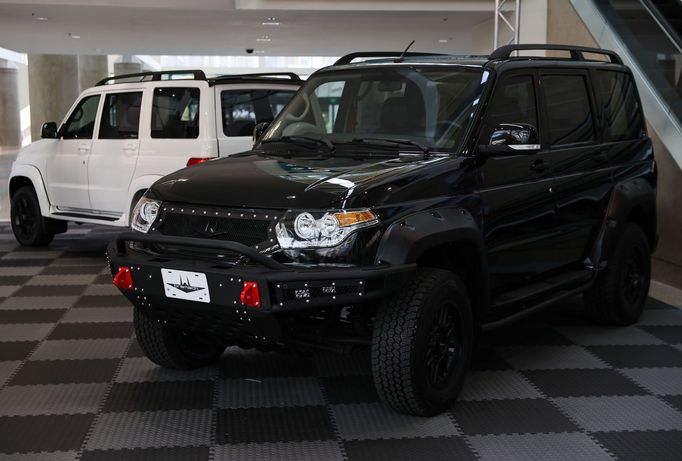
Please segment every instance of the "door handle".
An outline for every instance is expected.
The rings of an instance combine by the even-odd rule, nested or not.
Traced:
[[[539,172],[537,173],[543,172],[549,168],[549,164],[544,162],[544,160],[538,159],[531,163],[530,168],[532,171]]]
[[[80,145],[82,146],[78,146],[77,150],[78,150],[79,155],[85,155],[90,149],[90,147],[86,145]]]

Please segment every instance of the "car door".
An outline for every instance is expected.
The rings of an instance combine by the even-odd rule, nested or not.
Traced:
[[[549,145],[549,156],[551,163],[551,173],[553,177],[553,193],[556,209],[556,234],[553,238],[552,264],[557,268],[573,265],[577,269],[584,267],[583,263],[589,254],[590,246],[600,228],[612,181],[612,171],[607,162],[607,156],[597,124],[589,74],[584,70],[547,70],[540,73],[541,98],[545,115],[545,137]]]
[[[495,127],[501,124],[527,124],[535,127],[540,134],[539,142],[542,148],[528,151],[520,150],[512,155],[497,156],[478,153],[477,160],[480,170],[480,186],[479,193],[483,203],[483,223],[493,295],[530,283],[548,271],[547,256],[552,250],[551,239],[554,232],[554,201],[552,195],[552,181],[549,172],[549,155],[542,140],[542,124],[538,115],[537,76],[531,71],[503,75],[496,84],[484,116],[482,129],[479,135],[479,144],[488,144]]]
[[[253,146],[252,136],[255,125],[262,122],[271,122],[279,113],[298,90],[298,86],[284,86],[274,89],[272,85],[254,84],[239,84],[221,85],[217,84],[215,88],[215,93],[218,125],[217,130],[220,155],[224,156],[248,150]]]
[[[48,158],[46,171],[47,181],[47,188],[51,204],[62,210],[72,210],[81,211],[90,209],[90,199],[88,193],[88,162],[93,140],[93,136],[97,123],[98,108],[100,103],[100,94],[83,96],[74,107],[60,130],[60,137],[55,154]]]
[[[139,151],[139,134],[143,97],[143,90],[129,90],[107,92],[104,96],[101,112],[98,134],[93,144],[88,165],[88,176],[90,200],[92,212],[115,218],[128,211],[128,189],[134,173]]]

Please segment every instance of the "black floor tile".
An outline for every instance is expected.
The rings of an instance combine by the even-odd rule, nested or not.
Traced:
[[[672,396],[667,396],[661,398],[679,411],[682,412],[682,395],[670,395]]]
[[[94,418],[94,414],[80,414],[76,415],[52,415],[28,416],[0,417],[0,452],[4,453],[21,452],[58,451],[66,451],[79,449]]]
[[[371,376],[366,375],[364,376],[334,376],[321,378],[325,390],[330,403],[335,404],[371,402],[379,401],[374,382]]]
[[[682,459],[682,431],[650,431],[646,432],[619,432],[599,433],[593,434],[618,460],[625,461],[640,461],[645,460],[668,461],[678,461]]]
[[[682,326],[664,325],[659,326],[640,326],[640,328],[646,331],[664,341],[670,344],[682,344]]]
[[[211,408],[214,385],[212,381],[179,381],[175,382],[116,383],[112,386],[104,407],[104,411],[108,412],[195,409]]]
[[[512,368],[507,362],[497,355],[493,349],[487,346],[483,345],[478,347],[474,350],[471,366],[471,369],[484,371],[485,370],[508,370]]]
[[[21,297],[27,296],[36,297],[43,296],[47,297],[60,296],[77,296],[82,294],[88,286],[86,285],[30,285],[21,287],[18,291],[14,292],[12,296]]]
[[[48,338],[53,340],[62,339],[96,339],[119,338],[127,338],[131,336],[133,331],[132,323],[126,322],[102,322],[100,323],[60,323],[51,333]]]
[[[523,373],[541,392],[550,397],[604,396],[629,395],[638,395],[647,394],[646,391],[613,369],[562,369],[560,370],[544,370],[524,371]]]
[[[15,385],[78,383],[84,383],[107,382],[112,380],[119,361],[119,359],[90,359],[86,360],[43,360],[26,362],[9,383]]]
[[[0,276],[0,286],[22,285],[32,278],[30,276]]]
[[[556,329],[550,328],[526,328],[520,327],[518,328],[510,328],[491,332],[485,335],[483,339],[487,343],[497,346],[513,345],[514,346],[542,346],[565,345],[573,345],[574,343],[559,333]]]
[[[145,357],[145,355],[138,342],[137,339],[133,339],[126,355],[128,357]]]
[[[10,342],[0,342],[0,361],[7,361],[24,360],[33,349],[35,348],[38,343],[37,341],[12,341]]]
[[[18,309],[16,310],[0,310],[0,324],[12,324],[35,323],[53,323],[58,321],[63,315],[66,309]]]
[[[456,437],[448,438],[424,438],[408,440],[397,439],[344,441],[344,447],[349,461],[462,461],[478,459],[462,438]]]
[[[86,308],[89,307],[123,307],[130,306],[130,302],[121,294],[117,294],[115,295],[106,295],[88,296],[90,295],[83,296],[77,301],[74,307]]]
[[[538,399],[519,399],[511,400],[465,401],[456,403],[452,413],[463,432],[468,435],[485,434],[496,434],[562,432],[575,431],[579,429],[566,417],[546,400]]]
[[[610,365],[616,368],[664,367],[682,367],[682,351],[667,345],[620,345],[616,346],[591,346],[587,347],[588,350]]]
[[[225,354],[221,359],[220,364],[220,378],[249,378],[272,377],[289,377],[312,376],[316,374],[316,368],[311,358],[295,354],[283,354],[275,352],[262,353],[260,352],[252,352],[248,353]]]
[[[44,275],[83,275],[96,274],[100,272],[104,266],[104,258],[101,265],[90,265],[74,266],[70,265],[66,266],[48,266],[39,274]]]
[[[83,461],[207,461],[210,455],[208,447],[169,447],[167,448],[154,448],[134,449],[85,451],[79,460]]]
[[[276,408],[223,409],[217,412],[216,443],[221,444],[272,442],[303,441],[329,440],[335,438],[328,408],[324,406],[304,406],[300,407]]]
[[[0,259],[0,267],[41,267],[46,266],[54,261],[54,259],[39,258],[33,259],[29,259],[20,258],[16,259]]]

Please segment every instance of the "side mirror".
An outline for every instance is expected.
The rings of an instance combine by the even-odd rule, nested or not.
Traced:
[[[252,139],[254,144],[258,141],[269,126],[271,122],[262,122],[257,124],[256,124],[253,130],[253,132]]]
[[[541,149],[537,130],[534,126],[527,124],[499,124],[493,130],[488,144],[479,146],[479,152],[490,156],[518,155],[526,153],[534,153]]]
[[[58,137],[58,128],[56,122],[47,122],[42,125],[41,132],[41,138],[53,139]]]

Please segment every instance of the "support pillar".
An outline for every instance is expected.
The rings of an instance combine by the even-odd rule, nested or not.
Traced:
[[[114,62],[114,75],[120,75],[138,73],[142,72],[142,64],[138,62]]]
[[[21,145],[20,109],[19,105],[18,70],[6,60],[0,60],[0,151],[18,149]]]
[[[51,121],[60,124],[71,106],[76,100],[79,94],[79,80],[78,57],[74,55],[28,55],[29,83],[29,97],[31,117],[31,136],[34,141],[40,139],[40,133],[43,122]]]
[[[78,58],[79,82],[80,91],[82,91],[93,86],[102,79],[108,76],[108,60],[106,55],[79,55]]]

